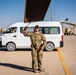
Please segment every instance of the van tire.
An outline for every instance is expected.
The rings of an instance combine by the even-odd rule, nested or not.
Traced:
[[[11,43],[7,43],[6,47],[8,51],[15,51],[16,47],[14,43],[10,42]]]
[[[51,42],[47,42],[46,47],[45,46],[46,51],[53,51],[55,48],[54,44]]]

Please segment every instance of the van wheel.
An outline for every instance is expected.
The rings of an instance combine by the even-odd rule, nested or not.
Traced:
[[[13,51],[17,48],[16,47],[14,43],[8,43],[7,46],[6,46],[8,51]]]
[[[47,42],[45,49],[48,51],[53,51],[55,48],[54,44],[51,42]]]

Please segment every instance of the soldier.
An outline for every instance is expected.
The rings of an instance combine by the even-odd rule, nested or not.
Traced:
[[[27,32],[27,28],[24,28],[24,33],[23,31],[24,36],[30,36],[32,45],[31,44],[32,52],[31,50],[32,60],[32,64],[33,72],[36,73],[37,72],[36,69],[36,65],[38,65],[38,70],[41,71],[42,71],[42,60],[43,54],[43,50],[46,45],[46,39],[43,34],[39,32],[39,26],[37,24],[34,28],[34,32]]]

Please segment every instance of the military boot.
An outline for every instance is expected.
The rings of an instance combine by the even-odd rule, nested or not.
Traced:
[[[36,73],[37,73],[36,69],[33,69],[33,72]]]
[[[42,72],[46,71],[43,69],[38,69],[38,71]]]

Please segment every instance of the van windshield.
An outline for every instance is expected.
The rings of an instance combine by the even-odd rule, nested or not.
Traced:
[[[58,27],[41,27],[39,28],[39,32],[40,32],[44,34],[59,34],[60,32],[60,28]],[[34,27],[28,27],[28,32],[33,32],[34,31]],[[20,33],[23,33],[24,27],[20,27]]]
[[[7,33],[15,33],[17,31],[17,27],[10,27],[12,28],[8,28],[5,32],[4,30],[4,34]]]

